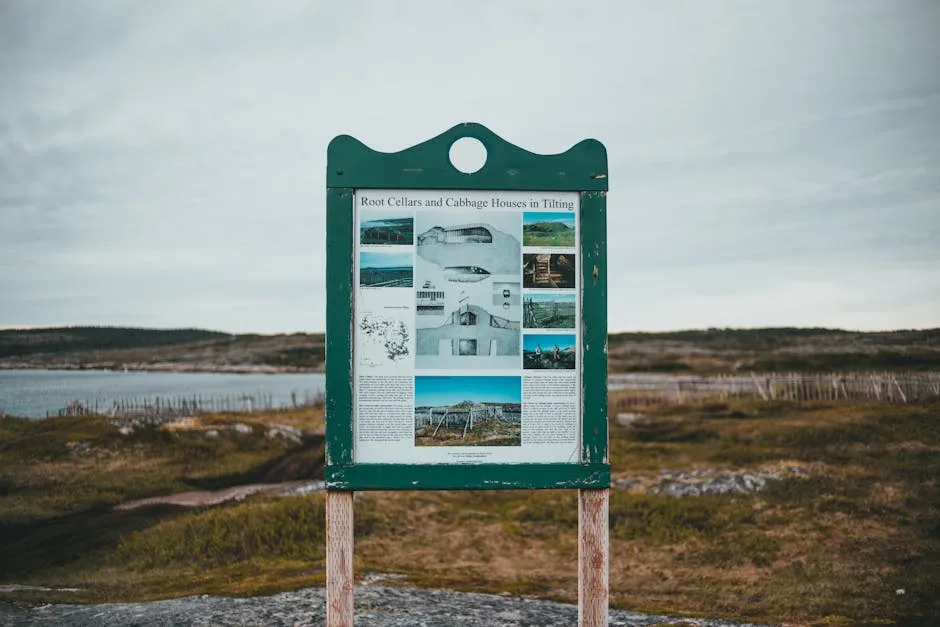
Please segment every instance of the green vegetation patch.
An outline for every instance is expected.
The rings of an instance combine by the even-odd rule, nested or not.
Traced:
[[[523,230],[523,244],[526,246],[544,246],[573,247],[575,244],[575,229],[561,222],[553,221],[542,221],[524,225]]]
[[[308,497],[294,497],[244,503],[224,508],[209,509],[155,525],[145,530],[136,532],[121,540],[111,558],[111,563],[139,570],[170,567],[200,568],[227,565],[251,559],[282,558],[314,561],[323,559],[325,546],[325,507],[322,494]]]

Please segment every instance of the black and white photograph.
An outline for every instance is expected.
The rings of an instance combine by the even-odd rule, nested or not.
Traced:
[[[519,368],[521,352],[521,215],[517,213],[475,211],[445,213],[439,212],[416,212],[415,298],[416,316],[416,367],[420,369],[453,368],[462,369]]]
[[[415,380],[415,446],[521,446],[521,378],[517,376],[417,376]]]
[[[475,211],[445,212],[441,211],[418,211],[415,216],[414,224],[418,258],[440,268],[449,282],[478,282],[495,275],[518,275],[520,271],[520,250],[521,218],[520,213]]]

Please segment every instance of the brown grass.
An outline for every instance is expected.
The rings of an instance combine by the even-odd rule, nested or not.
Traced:
[[[769,403],[735,403],[661,408],[629,426],[611,427],[611,456],[616,477],[656,476],[661,469],[806,468],[810,475],[773,481],[760,495],[677,497],[612,491],[610,509],[612,605],[640,610],[800,624],[924,623],[940,614],[936,591],[940,588],[940,485],[940,405],[907,407]],[[86,522],[118,530],[89,553],[18,572],[17,583],[83,586],[82,600],[153,598],[196,593],[256,594],[323,583],[322,495],[281,499],[270,496],[196,512],[140,512],[137,518],[101,518]],[[530,595],[573,601],[577,594],[577,495],[570,491],[427,492],[359,493],[356,500],[356,574],[373,572],[404,574],[401,584]],[[69,488],[107,489],[108,484],[92,468],[147,472],[174,467],[143,444],[133,455],[123,449],[75,474]],[[66,474],[56,465],[80,463],[67,458],[7,474],[3,507],[37,476]],[[212,473],[196,463],[185,476]],[[29,515],[49,534],[38,508]],[[169,449],[191,446],[179,439]]]

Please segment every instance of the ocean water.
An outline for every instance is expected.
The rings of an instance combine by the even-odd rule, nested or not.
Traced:
[[[253,374],[87,371],[29,370],[0,370],[0,410],[8,415],[33,418],[41,418],[55,414],[74,400],[95,404],[102,410],[109,408],[118,400],[190,397],[196,395],[206,398],[249,396],[270,398],[274,406],[286,406],[291,404],[293,392],[299,401],[325,391],[325,379],[322,373],[298,374]]]

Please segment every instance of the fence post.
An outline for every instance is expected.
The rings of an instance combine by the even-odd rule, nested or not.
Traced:
[[[907,404],[907,396],[904,392],[899,383],[896,377],[892,377],[895,386],[901,398],[903,403]]]

